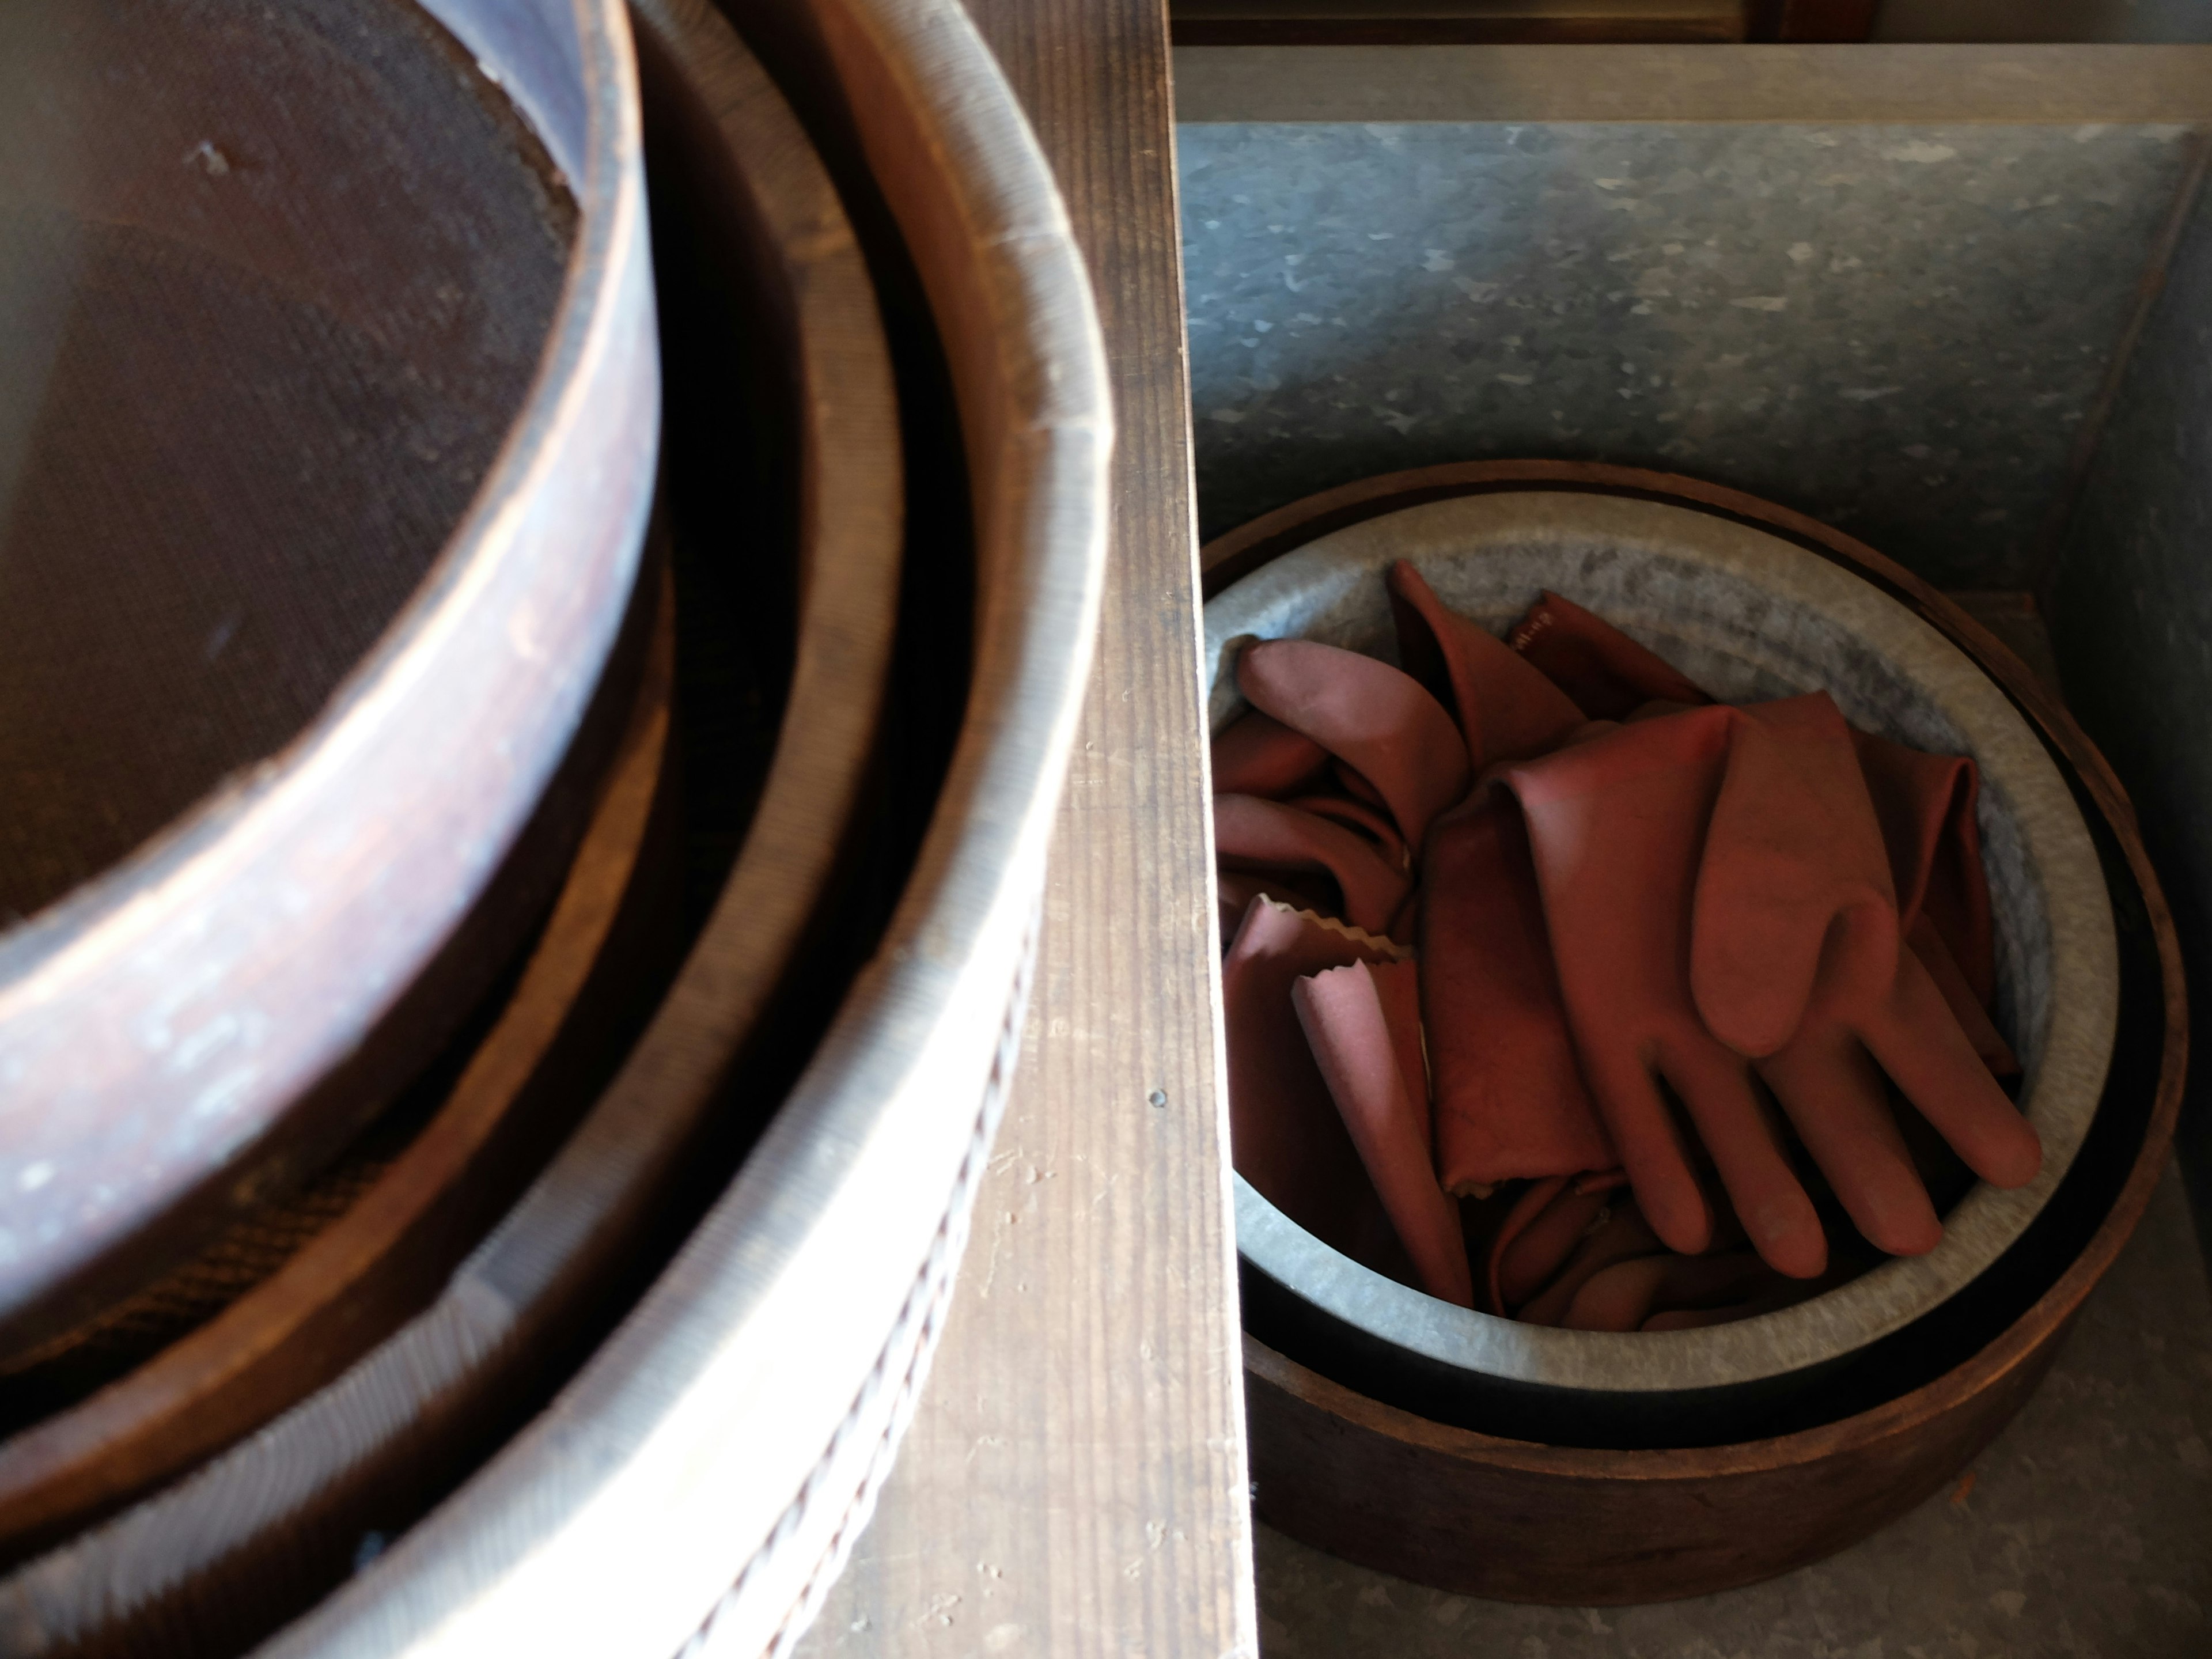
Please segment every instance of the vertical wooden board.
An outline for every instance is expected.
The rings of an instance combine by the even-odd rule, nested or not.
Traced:
[[[1050,866],[1036,983],[1021,1066],[982,1192],[944,1343],[873,1522],[800,1651],[811,1655],[1235,1655],[1256,1651],[1201,712],[1187,386],[1164,0],[971,0],[970,9],[1020,95],[1054,169],[1093,276],[1113,375],[1118,428],[1108,586],[1097,656]]]

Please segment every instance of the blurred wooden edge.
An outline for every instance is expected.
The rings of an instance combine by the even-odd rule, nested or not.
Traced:
[[[1546,44],[1735,42],[1746,39],[1751,19],[1744,0],[1170,0],[1170,36],[1175,46],[1288,46]]]
[[[1171,38],[1176,45],[1560,44],[1780,41],[1861,42],[1869,38],[1876,17],[1877,0],[1170,0]]]
[[[1177,36],[1176,119],[1188,123],[1760,122],[1803,124],[2191,124],[2212,121],[2212,46],[2044,45],[1905,45],[1583,46],[1570,52],[1540,45],[1429,46],[1415,50],[1386,45],[1207,46]]]

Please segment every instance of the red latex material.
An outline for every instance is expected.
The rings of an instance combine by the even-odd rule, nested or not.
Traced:
[[[1218,921],[1222,951],[1225,953],[1233,940],[1253,900],[1261,895],[1279,890],[1281,884],[1273,882],[1270,878],[1255,872],[1223,871],[1217,873]],[[1291,896],[1285,892],[1278,895],[1286,900]]]
[[[1547,592],[1509,635],[1507,643],[1559,686],[1592,719],[1623,720],[1643,704],[1658,701],[1696,707],[1712,700],[1679,671],[1615,628],[1563,598]]]
[[[1502,1310],[1520,1307],[1557,1276],[1610,1207],[1604,1194],[1579,1193],[1571,1182],[1556,1190],[1540,1211],[1508,1237],[1504,1232],[1492,1253],[1488,1269],[1493,1308]]]
[[[1391,566],[1387,580],[1402,668],[1455,712],[1473,763],[1478,771],[1494,764],[1545,753],[1584,722],[1585,716],[1571,698],[1535,667],[1480,626],[1446,608],[1413,563],[1402,560]]]
[[[1433,1141],[1431,1107],[1419,1006],[1419,974],[1416,963],[1409,961],[1369,964],[1368,971],[1375,988],[1419,1127],[1425,1156]]]
[[[1434,697],[1401,672],[1372,658],[1311,641],[1291,640],[1259,643],[1246,649],[1238,664],[1238,683],[1254,706],[1316,741],[1373,787],[1410,848],[1419,849],[1431,819],[1465,793],[1471,776],[1467,749],[1449,715]]]
[[[1928,915],[1978,1000],[1985,1006],[1994,992],[1994,932],[1976,813],[1979,777],[1972,759],[1923,753],[1869,734],[1853,732],[1854,747],[1889,852],[1900,916],[1907,927],[1920,915]]]
[[[1342,825],[1313,813],[1252,796],[1217,795],[1212,801],[1217,854],[1224,869],[1271,874],[1291,872],[1324,872],[1334,884],[1341,902],[1332,913],[1367,932],[1385,934],[1411,884],[1408,877],[1390,865],[1370,842]]]
[[[1366,838],[1386,863],[1401,871],[1410,869],[1410,853],[1385,811],[1361,801],[1338,796],[1304,795],[1287,799],[1284,804],[1326,818]]]
[[[2017,1073],[2019,1063],[1988,1016],[1994,988],[1994,932],[1975,809],[1978,788],[1978,773],[1971,759],[1926,754],[1856,731],[1853,741],[1888,850],[1905,937],[1985,1064],[1999,1077]]]
[[[1332,1247],[1377,1271],[1410,1281],[1411,1266],[1311,1053],[1291,999],[1291,988],[1298,980],[1332,968],[1391,958],[1386,948],[1352,939],[1313,916],[1261,896],[1252,900],[1222,966],[1232,1156],[1236,1169],[1285,1214]]]
[[[1414,1107],[1375,981],[1364,963],[1299,979],[1291,988],[1291,1001],[1316,1062],[1371,1182],[1414,1267],[1420,1287],[1431,1295],[1462,1306],[1473,1306],[1472,1280],[1456,1206],[1437,1183],[1422,1122]]]
[[[1620,1261],[1593,1274],[1575,1295],[1560,1324],[1569,1329],[1625,1332],[1647,1328],[1654,1315],[1674,1310],[1714,1308],[1741,1304],[1769,1285],[1772,1276],[1765,1264],[1749,1250],[1711,1256],[1654,1255]]]
[[[1925,913],[1914,919],[1907,937],[1908,946],[1918,957],[1960,1028],[1992,1074],[2002,1079],[2020,1073],[2020,1063],[1972,988],[1932,921]]]
[[[1887,1103],[1885,1072],[1972,1170],[2000,1187],[2025,1184],[2041,1165],[2036,1132],[1998,1087],[1920,958],[1904,944],[1891,854],[1856,761],[1864,751],[1825,694],[1741,709],[1725,780],[1713,811],[1698,890],[1692,975],[1698,1006],[1712,1031],[1742,1053],[1765,1056],[1759,1069],[1863,1235],[1895,1254],[1922,1254],[1940,1241],[1942,1231]],[[1909,871],[1918,896],[1930,884],[1926,860]]]
[[[1565,1318],[1575,1296],[1592,1277],[1618,1262],[1660,1253],[1663,1248],[1632,1200],[1624,1199],[1612,1206],[1611,1212],[1595,1229],[1586,1233],[1562,1269],[1517,1309],[1515,1316],[1528,1323],[1558,1326]]]
[[[1654,1079],[1664,1076],[1684,1104],[1759,1254],[1784,1273],[1810,1278],[1826,1265],[1825,1239],[1741,1064],[1741,1054],[1764,1054],[1759,1070],[1858,1227],[1878,1247],[1902,1255],[1932,1249],[1942,1231],[1885,1101],[1884,1070],[1973,1170],[2000,1185],[2030,1179],[2040,1158],[2033,1130],[1996,1088],[1915,955],[1901,947],[1887,856],[1840,716],[1823,695],[1743,709],[1713,708],[1641,723],[1507,774],[1526,811],[1565,1000],[1585,1074],[1655,1231],[1675,1249],[1696,1254],[1705,1243],[1705,1206]]]
[[[1463,1194],[1511,1178],[1576,1175],[1618,1163],[1587,1090],[1569,1036],[1523,823],[1510,800],[1486,789],[1447,815],[1432,830],[1425,863],[1420,935],[1423,1009],[1431,1063],[1438,1174],[1447,1190]]]
[[[1784,1271],[1808,1277],[1825,1266],[1826,1241],[1755,1092],[1748,1064],[1708,1032],[1692,999],[1689,981],[1692,908],[1707,821],[1724,773],[1737,713],[1718,706],[1629,726],[1502,774],[1524,810],[1565,1013],[1588,1086],[1651,1227],[1673,1249],[1695,1255],[1711,1239],[1713,1218],[1658,1085],[1663,1078],[1681,1101],[1760,1252]]]
[[[1261,711],[1253,708],[1237,718],[1213,738],[1211,747],[1212,787],[1217,793],[1241,793],[1278,799],[1298,793],[1327,776],[1330,757],[1315,740],[1287,727]]]

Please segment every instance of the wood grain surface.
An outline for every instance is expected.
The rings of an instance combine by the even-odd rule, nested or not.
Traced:
[[[800,1651],[811,1655],[1229,1655],[1255,1650],[1200,703],[1198,689],[1194,543],[1164,11],[1161,0],[976,0],[969,6],[1039,131],[1089,261],[1111,363],[1119,435],[1113,470],[1115,523],[1098,654],[1051,858],[1036,988],[1013,1096],[985,1182],[943,1346],[871,1528]]]
[[[1717,44],[1743,40],[1753,7],[1739,0],[1171,0],[1172,38],[1176,45],[1369,45],[1676,43]]]

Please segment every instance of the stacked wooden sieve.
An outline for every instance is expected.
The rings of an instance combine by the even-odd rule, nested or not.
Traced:
[[[458,0],[328,0],[252,16],[165,2],[13,7],[0,25],[1,359],[10,366],[0,447],[9,639],[0,675],[0,1647],[46,1654],[471,1650],[668,1655],[703,1629],[717,1648],[761,1652],[802,1627],[871,1502],[927,1361],[1018,1033],[1044,852],[1096,622],[1111,427],[1089,289],[1042,156],[989,58],[953,0],[580,0],[573,9]]]

